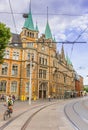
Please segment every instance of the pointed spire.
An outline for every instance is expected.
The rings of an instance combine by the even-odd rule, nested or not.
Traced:
[[[72,65],[72,63],[69,58],[67,52],[66,55],[66,60],[69,65]]]
[[[62,44],[61,54],[63,59],[64,58],[65,58],[64,52],[64,48]]]
[[[36,25],[35,30],[38,32],[39,31],[38,26],[36,21]]]
[[[47,23],[48,21],[48,6],[47,8]]]
[[[31,12],[31,0],[30,1],[29,8],[29,12]]]
[[[54,41],[56,44],[56,40],[54,35],[53,43]]]
[[[50,27],[48,21],[48,6],[47,8],[47,22],[45,31],[45,35],[46,39],[52,39],[52,35]]]
[[[26,18],[24,25],[24,27],[30,30],[33,30],[34,32],[34,25],[32,17],[31,8],[31,0],[30,0],[29,11],[28,18]]]

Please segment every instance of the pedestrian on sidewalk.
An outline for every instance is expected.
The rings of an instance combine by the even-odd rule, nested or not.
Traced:
[[[50,102],[51,100],[51,98],[49,94],[48,98]]]

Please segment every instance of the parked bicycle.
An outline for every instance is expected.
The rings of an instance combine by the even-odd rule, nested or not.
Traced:
[[[6,120],[11,117],[12,112],[13,112],[11,107],[8,107],[5,105],[3,105],[7,107],[7,110],[5,111],[3,115],[3,119]]]

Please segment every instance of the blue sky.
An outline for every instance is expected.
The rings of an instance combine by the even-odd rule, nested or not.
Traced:
[[[87,29],[88,23],[88,0],[31,0],[31,7],[33,18],[34,24],[36,24],[36,20],[37,21],[40,33],[38,34],[40,35],[45,32],[45,28],[47,19],[47,5],[48,7],[48,17],[49,23],[52,33],[53,36],[55,36],[57,42],[67,41],[72,42],[73,42],[77,39],[78,39],[77,42],[86,42],[85,44],[81,43],[75,43],[74,45],[70,44],[64,44],[65,53],[69,53],[68,54],[73,64],[74,68],[77,72],[79,74],[83,76],[84,80],[84,84],[88,84],[88,76],[87,78],[88,72],[88,27]],[[28,13],[29,11],[29,6],[30,0],[10,0],[13,12],[14,12],[14,17],[15,19],[16,29],[14,25],[12,16],[10,12],[11,12],[9,4],[9,0],[0,0],[0,22],[4,22],[6,25],[10,27],[12,32],[16,33],[20,33],[22,29],[24,23],[24,19],[22,16],[23,13]],[[57,43],[57,50],[61,51],[60,50],[62,45],[61,43]]]

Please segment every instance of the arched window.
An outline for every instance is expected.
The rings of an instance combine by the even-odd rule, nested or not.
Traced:
[[[27,36],[29,36],[29,32],[27,32]]]

